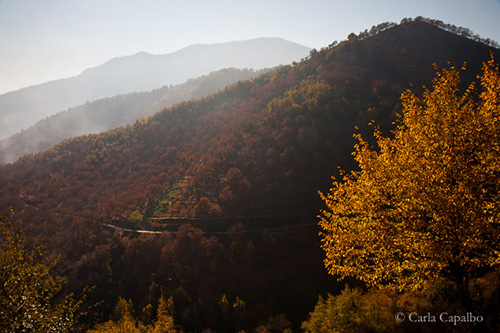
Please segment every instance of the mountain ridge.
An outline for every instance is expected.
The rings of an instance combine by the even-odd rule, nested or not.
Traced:
[[[36,85],[0,95],[0,125],[4,130],[0,134],[0,138],[5,138],[17,132],[50,115],[74,106],[97,99],[135,91],[148,91],[165,85],[182,83],[191,78],[198,77],[223,68],[234,67],[260,69],[288,63],[306,56],[310,49],[288,41],[272,39],[254,39],[248,41],[208,44],[203,47],[203,51],[193,55],[187,51],[170,53],[165,55],[151,55],[147,61],[140,60],[144,54],[114,58],[101,65],[85,70],[79,75]],[[247,56],[248,48],[245,43],[251,43],[253,52],[251,56]],[[206,61],[209,57],[213,61]]]
[[[141,118],[150,116],[162,109],[191,98],[200,98],[241,80],[248,79],[261,74],[266,70],[256,71],[230,68],[217,71],[201,77],[189,80],[185,83],[170,87],[166,86],[147,92],[137,92],[100,99],[80,105],[58,113],[38,122],[26,129],[0,141],[0,164],[11,163],[24,154],[36,153],[53,145],[66,138],[105,131],[113,128],[130,124]]]

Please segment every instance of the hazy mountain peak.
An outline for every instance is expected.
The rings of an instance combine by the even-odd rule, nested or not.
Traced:
[[[143,51],[133,55],[114,58],[99,66],[87,69],[77,76],[26,88],[0,96],[0,126],[3,130],[0,134],[0,139],[11,135],[48,116],[86,102],[109,96],[137,91],[148,91],[166,85],[180,84],[190,78],[198,77],[227,67],[260,69],[299,60],[309,53],[309,48],[298,44],[278,39],[263,39],[212,44],[194,47],[188,47],[178,51],[161,55],[154,55]],[[197,51],[201,47],[204,51]]]

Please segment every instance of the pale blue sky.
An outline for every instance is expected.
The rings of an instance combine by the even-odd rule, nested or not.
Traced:
[[[54,0],[0,0],[0,94],[26,86],[78,74],[87,68],[96,66],[114,57],[145,51],[154,54],[170,53],[192,44],[203,43],[213,43],[262,37],[279,37],[318,49],[336,40],[343,40],[351,32],[357,33],[379,23],[388,21],[399,22],[402,18],[421,16],[442,20],[446,23],[467,27],[484,38],[490,38],[500,42],[500,0],[380,0],[376,1],[362,0],[250,0]]]

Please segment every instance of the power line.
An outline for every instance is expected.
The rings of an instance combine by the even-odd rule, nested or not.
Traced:
[[[127,228],[109,223],[75,215],[61,214],[62,213],[52,212],[55,216],[65,217],[75,219],[79,219],[96,223],[106,227],[125,232],[137,233],[142,234],[161,234],[165,232],[172,234],[177,234],[182,232],[177,231],[159,230],[135,229]],[[306,227],[311,226],[317,226],[317,223],[305,223],[303,224],[296,224],[277,227],[265,227],[246,230],[224,231],[203,231],[204,234],[213,235],[221,235],[242,234],[259,232],[266,231],[271,231],[282,230]],[[25,206],[29,206],[38,210],[42,210],[42,209],[34,205],[25,202]],[[198,221],[203,221],[203,219],[198,219],[192,218],[189,220]],[[228,219],[228,216],[222,218]]]

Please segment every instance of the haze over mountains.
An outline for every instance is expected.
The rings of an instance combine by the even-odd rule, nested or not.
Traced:
[[[131,92],[148,91],[164,86],[182,83],[189,79],[201,76],[217,70],[230,67],[260,69],[299,60],[307,55],[310,49],[304,46],[277,38],[259,38],[251,40],[204,45],[193,45],[173,53],[162,55],[154,55],[143,52],[134,55],[115,58],[97,67],[88,69],[74,77],[53,81],[0,95],[0,139],[8,137],[46,117],[80,104],[102,98]]]
[[[24,154],[35,153],[54,145],[66,138],[109,130],[116,127],[132,124],[140,118],[151,116],[160,110],[171,106],[176,103],[191,99],[204,97],[236,82],[249,79],[264,73],[266,70],[257,71],[246,69],[226,68],[195,79],[190,79],[185,83],[174,86],[167,86],[147,92],[136,92],[104,98],[68,109],[40,121],[26,129],[0,141],[0,164],[13,162]]]

